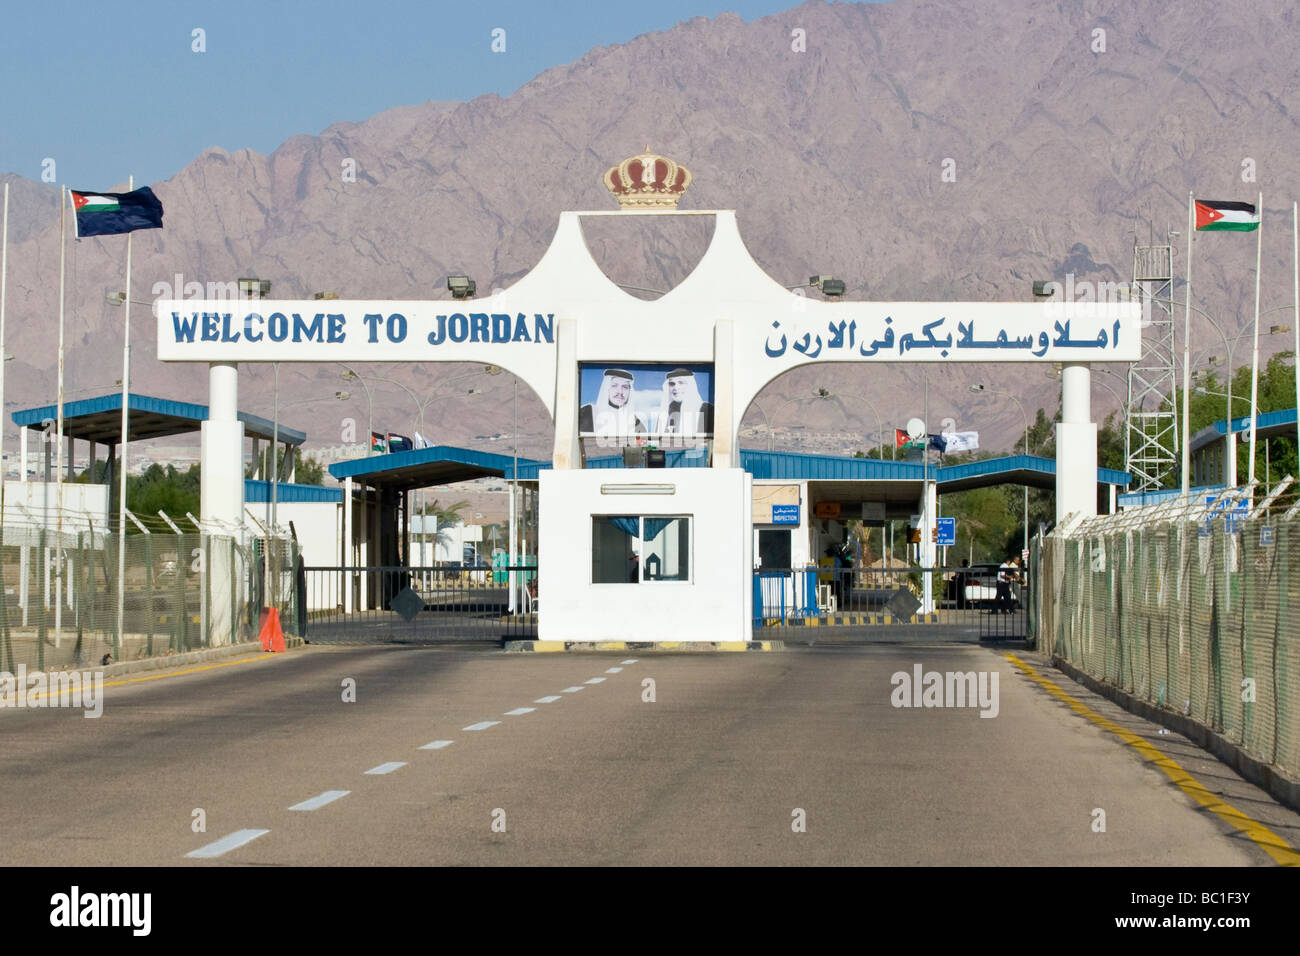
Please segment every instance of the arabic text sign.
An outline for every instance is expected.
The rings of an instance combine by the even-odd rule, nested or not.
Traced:
[[[800,516],[800,505],[771,505],[771,524],[781,524],[798,525]]]
[[[768,359],[860,361],[1031,361],[1074,362],[1133,361],[1140,357],[1140,308],[1137,304],[1075,303],[1040,305],[1029,303],[846,303],[829,319],[798,316],[773,321],[761,349]]]

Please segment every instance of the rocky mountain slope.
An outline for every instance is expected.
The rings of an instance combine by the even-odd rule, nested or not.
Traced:
[[[272,280],[275,297],[334,291],[344,297],[443,298],[445,275],[464,270],[485,290],[517,280],[540,259],[562,209],[611,207],[599,178],[605,168],[647,145],[690,166],[696,179],[682,206],[737,209],[745,241],[767,272],[791,285],[819,272],[843,277],[850,297],[877,299],[1025,299],[1032,279],[1128,280],[1134,239],[1185,229],[1186,196],[1247,200],[1265,192],[1264,309],[1290,305],[1290,203],[1299,191],[1297,13],[1285,0],[1260,0],[1244,10],[1208,0],[1163,4],[1133,0],[894,0],[877,4],[811,2],[748,24],[733,15],[694,19],[549,70],[510,96],[403,107],[287,141],[271,155],[209,149],[170,180],[152,185],[167,209],[165,230],[136,233],[133,298],[146,300],[182,281],[213,282],[251,274]],[[13,176],[7,349],[9,410],[53,399],[58,277],[57,188]],[[844,451],[877,425],[862,401],[812,399],[815,387],[874,402],[887,428],[922,412],[917,368],[834,366],[794,371],[771,385],[759,401],[808,433],[843,435]],[[121,286],[123,240],[112,236],[70,246],[67,373],[71,398],[109,391],[120,374],[121,310],[105,304],[104,292]],[[930,420],[982,432],[984,446],[1008,448],[1019,434],[1021,415],[1010,401],[970,394],[965,385],[981,381],[1055,411],[1058,384],[1038,371],[988,365],[930,376]],[[474,445],[473,435],[510,432],[509,377],[467,379],[473,368],[393,365],[360,370],[428,394],[444,388],[424,417],[435,440]],[[588,232],[595,255],[619,283],[666,289],[686,275],[705,245],[699,228],[659,229],[628,237],[616,222]],[[1253,238],[1213,233],[1196,238],[1195,301],[1233,335],[1253,305]],[[280,370],[284,419],[325,444],[338,443],[332,418],[366,418],[360,388],[340,382],[338,367],[296,366]],[[205,378],[189,367],[156,363],[147,308],[135,314],[135,379],[138,391],[205,402]],[[407,431],[415,414],[402,390],[376,380],[375,426]],[[521,452],[548,455],[550,429],[538,403],[521,401]],[[258,367],[241,375],[241,406],[270,415],[270,371]],[[1219,339],[1199,318],[1193,331],[1197,350]],[[1100,385],[1094,399],[1103,413],[1117,403]],[[1185,236],[1174,243],[1181,273]],[[315,397],[339,415],[308,406]]]

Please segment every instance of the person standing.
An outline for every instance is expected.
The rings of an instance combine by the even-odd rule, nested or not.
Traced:
[[[993,613],[1010,613],[1014,602],[1012,591],[1012,585],[1018,576],[1018,569],[1014,559],[1008,557],[999,567],[996,586],[996,605]]]

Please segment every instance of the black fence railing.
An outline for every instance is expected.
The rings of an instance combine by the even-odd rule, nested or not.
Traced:
[[[427,643],[501,640],[536,639],[536,566],[501,567],[449,566],[445,567],[304,567],[299,577],[301,617],[308,643]]]

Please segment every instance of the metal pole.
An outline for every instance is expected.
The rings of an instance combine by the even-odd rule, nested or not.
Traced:
[[[1192,240],[1195,227],[1193,192],[1189,190],[1187,236],[1187,264],[1185,306],[1183,370],[1183,424],[1181,466],[1181,494],[1184,499],[1188,498],[1190,491],[1190,322],[1192,287]],[[1229,436],[1231,436],[1231,423],[1229,419]]]
[[[57,498],[56,566],[55,646],[59,646],[61,633],[63,544],[62,537],[63,490],[64,365],[66,226],[67,188],[61,186],[60,199],[60,269],[59,292],[59,320],[57,370],[58,379],[57,388],[56,464]]]
[[[279,362],[274,364],[273,415],[273,430],[271,451],[272,467],[271,475],[269,525],[272,535],[275,534],[277,516],[279,459],[278,442],[278,382]]]
[[[1253,344],[1251,391],[1251,423],[1249,437],[1248,483],[1254,484],[1256,469],[1255,460],[1257,428],[1257,403],[1259,360],[1259,308],[1262,248],[1262,190],[1258,195],[1257,210],[1261,221],[1256,228],[1257,236],[1257,251],[1255,289],[1255,304]]]
[[[7,293],[7,238],[9,194],[9,182],[3,185],[3,225],[0,229],[0,416],[3,416],[4,402],[4,350],[5,328],[5,309]],[[0,502],[3,502],[3,441],[4,423],[0,420]],[[25,472],[19,479],[26,481]]]
[[[517,474],[518,456],[517,452],[518,430],[518,381],[515,375],[513,385],[513,412],[514,416],[512,450],[513,458],[511,488],[510,525],[510,568],[516,567],[518,561],[518,483]],[[517,609],[516,595],[518,579],[518,573],[512,569],[509,573],[509,608],[512,613]]]
[[[131,277],[132,271],[132,233],[128,231],[126,243],[126,279],[124,309],[124,334],[120,440],[121,458],[119,473],[117,608],[116,631],[120,648],[125,640],[124,627],[124,603],[126,554],[125,541],[126,534],[127,470],[129,429]],[[134,191],[133,175],[128,177],[128,191]]]

